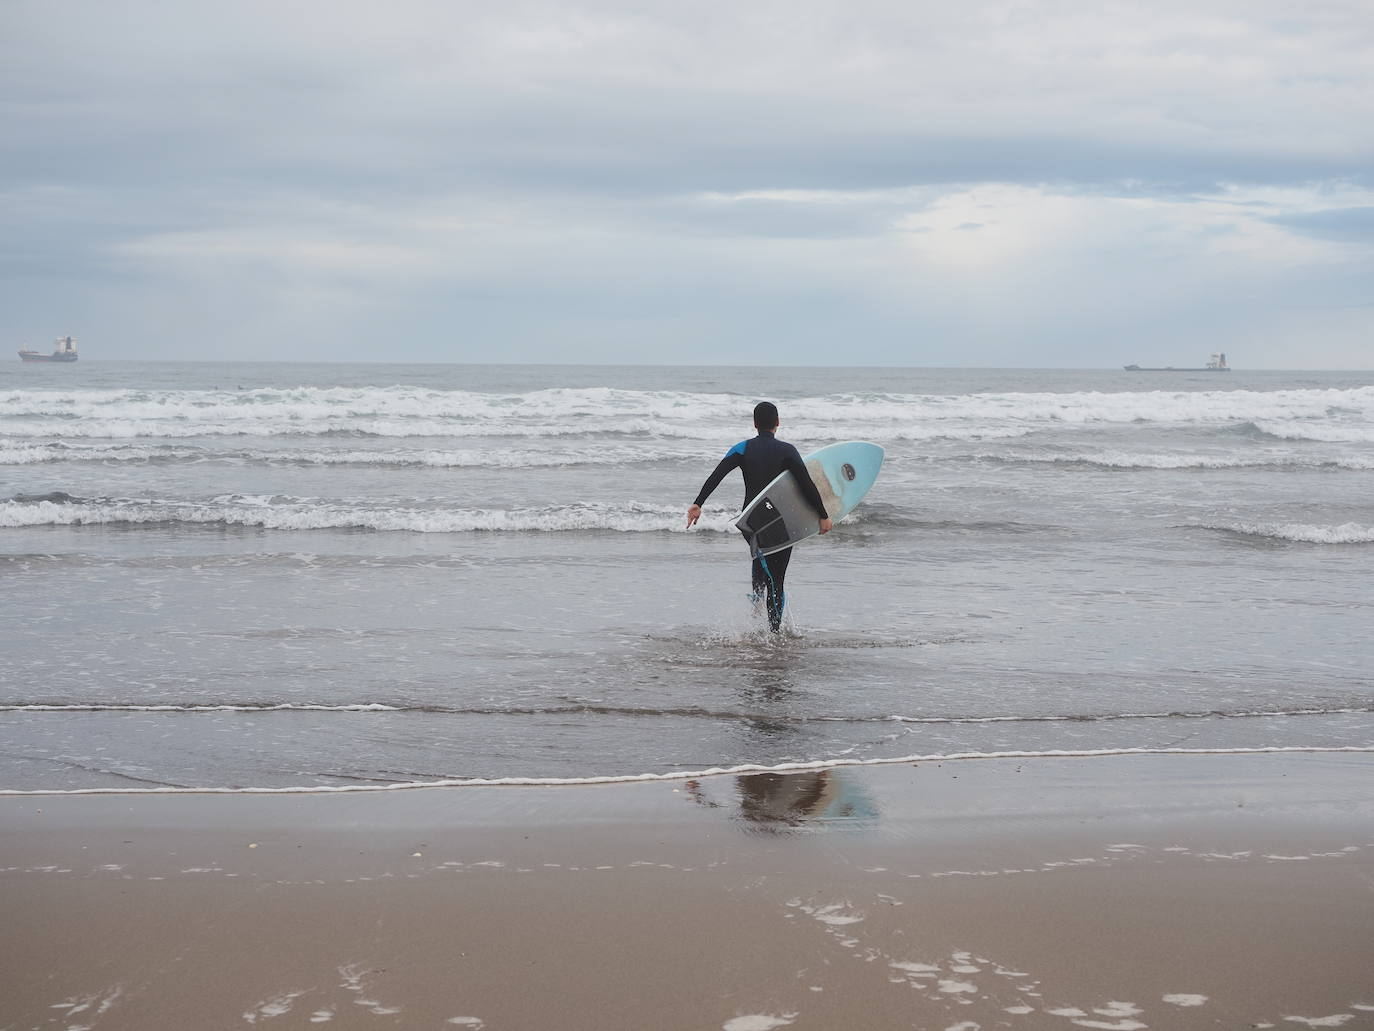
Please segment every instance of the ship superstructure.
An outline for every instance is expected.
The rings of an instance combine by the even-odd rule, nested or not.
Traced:
[[[74,338],[69,335],[55,340],[52,352],[48,354],[24,348],[18,352],[20,359],[27,362],[73,362],[79,359]]]

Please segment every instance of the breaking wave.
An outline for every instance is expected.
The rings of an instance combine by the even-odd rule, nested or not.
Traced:
[[[118,444],[112,445],[51,443],[16,445],[0,444],[0,466],[71,462],[104,463],[205,463],[260,464],[279,466],[344,466],[523,469],[600,465],[620,466],[679,460],[701,461],[700,455],[670,449],[605,445],[583,450],[517,449],[496,447],[479,449],[335,450],[288,449],[217,449],[191,446]]]
[[[592,388],[558,388],[510,394],[395,387],[223,390],[0,391],[0,433],[19,440],[51,437],[93,439],[346,435],[377,437],[554,437],[602,433],[716,441],[727,427],[737,427],[750,402],[736,394]],[[787,399],[788,422],[820,437],[901,440],[1006,438],[1054,427],[1101,424],[1250,425],[1258,432],[1285,439],[1374,442],[1374,387],[1267,391],[1000,393],[950,395],[857,393]]]
[[[1304,421],[1281,422],[1269,420],[1251,421],[1247,426],[1260,437],[1290,441],[1307,441],[1329,443],[1374,443],[1374,425],[1363,425],[1351,423],[1312,422]]]
[[[1236,522],[1238,523],[1196,524],[1199,529],[1218,531],[1242,537],[1316,544],[1355,544],[1374,543],[1374,527],[1357,524],[1353,522],[1337,525],[1288,524]]]
[[[63,495],[0,502],[0,527],[111,525],[205,525],[287,530],[341,529],[430,533],[615,531],[620,532],[680,532],[686,529],[683,508],[629,502],[623,505],[596,503],[509,509],[471,509],[361,506],[278,496],[229,495],[203,503],[144,499],[79,499]],[[731,514],[708,511],[697,527],[702,530],[734,533]]]
[[[1043,464],[1129,470],[1196,470],[1251,469],[1338,470],[1366,471],[1374,470],[1374,457],[1321,457],[1294,455],[1267,455],[1237,456],[1157,453],[1153,454],[1138,454],[1116,451],[1101,451],[1075,454],[1008,454],[982,453],[966,456],[967,459],[1010,465],[1025,464]]]
[[[685,532],[685,507],[628,501],[623,504],[595,502],[507,509],[374,505],[276,495],[228,494],[205,501],[114,498],[87,499],[56,491],[43,494],[20,495],[0,504],[0,527],[69,526],[141,526],[180,525],[231,526],[277,530],[354,530],[432,533],[496,532],[619,532],[626,533]],[[999,520],[933,520],[906,513],[894,506],[875,501],[846,516],[840,524],[870,530],[911,530],[965,534],[1036,534],[1060,530],[1051,524]],[[715,506],[706,508],[696,530],[734,534],[737,511]]]

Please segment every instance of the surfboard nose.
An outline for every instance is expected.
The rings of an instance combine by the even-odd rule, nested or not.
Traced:
[[[832,511],[832,518],[841,518],[853,510],[873,485],[877,478],[885,456],[884,448],[876,444],[864,441],[850,441],[827,447],[809,457],[808,468],[819,468],[823,473],[836,503],[832,508],[829,498],[825,498],[828,510]]]

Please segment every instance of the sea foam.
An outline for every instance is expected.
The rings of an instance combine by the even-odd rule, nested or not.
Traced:
[[[0,393],[0,433],[20,440],[45,437],[126,439],[142,437],[356,435],[388,437],[447,436],[552,437],[598,433],[709,440],[737,426],[748,403],[736,394],[591,388],[539,390],[509,394],[396,387],[218,390],[12,391]],[[1013,436],[1048,427],[1127,424],[1198,425],[1248,424],[1272,436],[1341,441],[1374,441],[1374,387],[1329,390],[982,393],[947,395],[869,393],[795,398],[787,402],[789,423],[814,429],[817,436],[902,440]]]
[[[589,503],[510,509],[474,509],[352,506],[347,504],[259,495],[226,495],[207,503],[130,499],[58,502],[49,500],[0,502],[0,527],[75,525],[217,525],[282,530],[347,529],[428,533],[609,531],[629,533],[686,531],[684,507],[627,502],[623,505]],[[734,532],[731,513],[712,510],[697,525],[697,529],[710,532]]]
[[[1071,750],[1031,750],[918,754],[894,758],[824,760],[773,764],[747,764],[658,773],[573,777],[443,778],[421,781],[402,781],[380,784],[314,785],[267,787],[163,786],[144,788],[0,789],[0,796],[191,794],[338,794],[443,788],[570,786],[682,781],[762,773],[801,773],[843,768],[890,766],[916,763],[1048,759],[1084,759],[1156,755],[1374,754],[1374,746],[1264,746],[1233,748],[1138,747]]]

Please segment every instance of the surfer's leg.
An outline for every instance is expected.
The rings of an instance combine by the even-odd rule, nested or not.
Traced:
[[[785,603],[784,582],[787,567],[790,561],[791,547],[764,557],[756,557],[753,562],[752,579],[756,596],[762,594],[766,599],[768,617],[771,631],[779,632]]]
[[[760,607],[764,603],[768,593],[768,575],[759,558],[755,556],[751,563],[751,587],[754,605],[754,613],[758,614]]]

